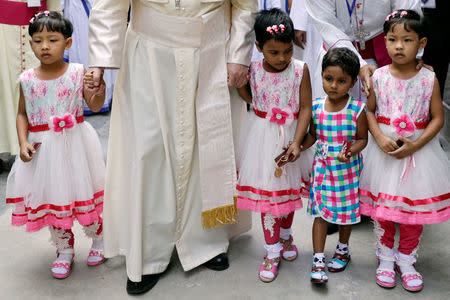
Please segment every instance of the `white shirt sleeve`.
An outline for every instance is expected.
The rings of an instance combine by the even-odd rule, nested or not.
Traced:
[[[421,1],[419,0],[391,0],[391,3],[392,11],[399,9],[408,9],[416,11],[421,17],[423,16],[421,8]]]
[[[294,29],[297,30],[307,31],[308,19],[308,14],[306,10],[305,4],[305,0],[293,0],[291,5],[290,16],[292,20],[294,25]]]
[[[337,47],[344,47],[350,49],[358,56],[361,68],[367,64],[363,58],[360,55],[355,47],[352,43],[352,39],[345,32],[344,27],[336,15],[335,4],[336,0],[323,0],[319,1],[315,0],[305,0],[305,4],[307,12],[313,20],[317,30],[320,34],[324,42],[327,49]]]

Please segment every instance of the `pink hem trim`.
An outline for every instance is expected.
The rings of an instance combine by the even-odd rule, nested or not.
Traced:
[[[446,207],[442,209],[436,211],[418,212],[411,212],[405,211],[395,208],[383,206],[378,206],[376,207],[370,204],[360,201],[360,205],[361,213],[368,216],[375,220],[385,220],[403,224],[419,224],[417,225],[426,224],[432,224],[441,223],[446,221],[450,219],[450,207]]]
[[[104,191],[103,190],[94,194],[92,199],[85,201],[76,201],[69,205],[62,206],[58,206],[50,204],[44,204],[35,209],[29,207],[25,207],[25,213],[12,213],[12,220],[11,222],[13,226],[21,226],[26,225],[26,232],[32,232],[38,231],[46,226],[54,226],[58,228],[69,229],[73,226],[73,219],[77,219],[80,224],[88,226],[101,219],[100,215],[102,214],[103,208],[103,200],[98,198],[104,197]],[[14,203],[17,205],[23,205],[24,197],[19,197],[17,198],[8,198],[6,203]],[[79,209],[84,207],[94,206],[94,208],[87,212],[80,212]],[[64,217],[57,217],[54,212],[58,212],[67,213],[68,215]],[[47,210],[44,215],[36,218],[31,218],[43,210]]]
[[[73,224],[73,220],[76,219],[78,223],[84,226],[88,226],[93,224],[94,222],[102,220],[100,216],[103,210],[103,202],[98,203],[94,209],[88,212],[80,213],[82,212],[75,212],[71,215],[66,217],[61,218],[56,216],[52,213],[48,213],[43,216],[36,219],[30,220],[28,218],[28,214],[12,214],[12,226],[19,226],[26,225],[26,232],[34,232],[38,231],[47,226],[53,226],[59,228],[68,229],[72,228]]]
[[[271,213],[272,215],[277,217],[285,215],[302,208],[303,204],[300,197],[295,199],[291,199],[280,203],[272,203],[268,200],[257,200],[251,199],[246,197],[238,196],[236,205],[238,209],[249,210],[256,212],[265,213]]]
[[[374,202],[378,202],[380,199],[389,201],[402,202],[412,207],[422,205],[426,205],[431,204],[450,199],[450,193],[424,199],[420,199],[412,200],[406,197],[398,196],[393,196],[388,194],[382,193],[378,193],[378,196],[375,196],[372,192],[365,190],[360,189],[360,195],[366,196],[371,198]]]
[[[237,185],[236,188],[238,191],[245,192],[251,192],[251,193],[263,196],[271,197],[292,196],[297,196],[305,192],[301,190],[308,190],[302,187],[299,189],[280,190],[276,191],[272,191],[264,190],[252,187],[253,186],[243,186]]]

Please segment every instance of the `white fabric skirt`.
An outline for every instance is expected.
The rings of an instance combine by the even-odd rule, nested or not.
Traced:
[[[16,207],[13,213],[12,222],[14,226],[26,225],[26,231],[37,231],[48,225],[66,229],[72,228],[74,218],[82,225],[90,225],[97,221],[101,220],[100,216],[102,212],[105,171],[105,166],[102,149],[97,133],[89,123],[82,122],[69,129],[65,129],[61,132],[55,132],[51,130],[38,132],[30,132],[28,137],[30,144],[41,143],[31,161],[24,163],[18,155],[8,177],[6,195],[7,203],[14,203]]]
[[[238,195],[237,207],[241,209],[246,209],[258,212],[270,213],[274,216],[284,215],[302,207],[302,198],[309,198],[309,191],[308,184],[313,162],[313,148],[304,151],[296,161],[287,163],[283,168],[281,177],[274,177],[276,166],[274,159],[283,152],[283,147],[287,146],[289,141],[293,140],[296,127],[296,120],[288,125],[284,125],[284,141],[281,135],[280,126],[256,115],[249,111],[247,122],[242,129],[242,134],[239,140],[237,155],[237,167],[239,172],[237,189]]]
[[[390,156],[381,150],[373,137],[369,134],[369,141],[364,153],[364,168],[360,179],[361,207],[362,213],[378,220],[388,220],[405,224],[427,224],[444,222],[450,218],[450,161],[441,147],[437,136],[410,157],[399,159]],[[379,124],[382,132],[396,141],[397,135],[392,132],[389,125]],[[410,139],[415,140],[422,134],[424,130],[417,130]]]

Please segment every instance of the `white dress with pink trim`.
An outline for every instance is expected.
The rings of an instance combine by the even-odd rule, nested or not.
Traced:
[[[381,150],[373,137],[369,134],[369,142],[364,152],[365,164],[360,180],[360,204],[362,214],[370,216],[377,220],[387,220],[404,224],[428,224],[444,222],[450,218],[450,161],[441,147],[437,136],[410,157],[399,159],[390,156]],[[435,74],[425,68],[421,69],[415,77],[405,80],[396,78],[390,74],[389,65],[376,70],[373,76],[374,89],[376,96],[377,109],[376,113],[378,124],[383,133],[396,141],[400,135],[415,140],[419,138],[428,124],[430,116],[430,103],[435,78]]]
[[[309,191],[308,184],[313,158],[313,152],[309,150],[303,152],[297,161],[287,163],[282,169],[282,174],[279,178],[274,175],[276,167],[274,159],[283,152],[283,149],[294,137],[299,109],[299,101],[300,85],[302,80],[304,63],[298,60],[292,59],[291,63],[284,71],[277,73],[268,72],[264,70],[262,61],[253,62],[250,67],[250,84],[253,97],[252,109],[249,113],[238,145],[237,158],[237,167],[239,172],[237,190],[237,208],[251,210],[257,212],[270,213],[274,216],[281,216],[302,208],[302,198],[308,198]]]
[[[68,229],[72,227],[74,218],[82,225],[91,225],[96,221],[100,221],[103,207],[103,195],[105,167],[101,145],[97,133],[89,123],[83,121],[83,83],[84,69],[83,65],[70,63],[65,73],[57,79],[51,80],[42,80],[37,77],[33,69],[28,70],[21,74],[20,81],[25,100],[29,126],[28,141],[37,148],[30,162],[23,162],[18,155],[8,177],[6,192],[6,202],[16,204],[12,217],[12,224],[17,226],[26,225],[26,231],[30,232],[37,231],[46,226],[51,225],[60,228]]]

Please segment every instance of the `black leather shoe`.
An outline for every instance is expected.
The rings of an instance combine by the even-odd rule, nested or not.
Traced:
[[[218,271],[226,270],[229,266],[229,262],[228,257],[226,253],[222,253],[204,263],[203,265],[209,269],[213,270]]]
[[[143,294],[147,292],[155,286],[158,281],[160,277],[161,273],[157,274],[144,275],[142,276],[142,280],[139,282],[135,282],[131,281],[128,277],[127,282],[127,284],[126,289],[128,294],[132,295],[136,295]]]
[[[330,235],[335,233],[339,231],[339,226],[336,224],[332,223],[328,223],[327,231],[327,235]]]

